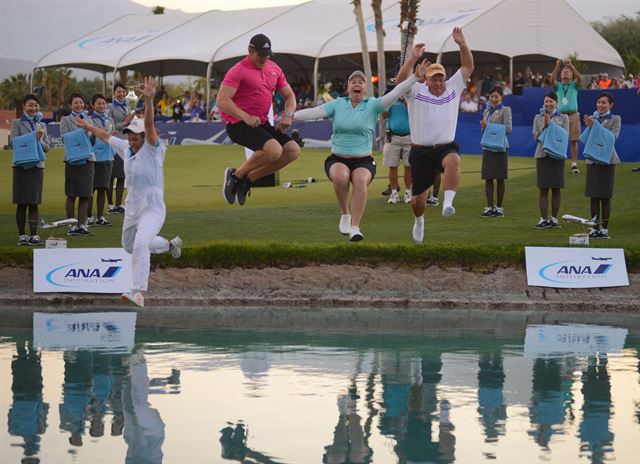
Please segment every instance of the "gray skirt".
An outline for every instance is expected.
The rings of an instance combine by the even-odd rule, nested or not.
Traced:
[[[506,152],[494,152],[487,150],[483,150],[482,161],[481,179],[488,180],[494,180],[492,179],[502,180],[508,178],[508,156]]]
[[[79,165],[70,165],[69,163],[65,163],[65,195],[68,197],[80,197],[84,198],[91,197],[93,192],[93,188],[94,162],[86,162],[85,164]]]
[[[94,162],[94,166],[93,189],[104,189],[108,188],[111,181],[111,177],[113,162],[108,162],[102,163]]]
[[[565,180],[565,170],[564,168],[565,160],[561,159],[554,159],[548,156],[546,157],[536,159],[537,179],[537,188],[564,188]]]
[[[44,174],[44,169],[35,167],[28,169],[24,169],[21,167],[13,167],[13,204],[22,205],[37,205],[41,203],[42,199],[42,195]]]
[[[122,179],[126,178],[125,177],[124,166],[124,162],[120,156],[116,154],[113,161],[113,165],[111,174],[111,178]]]
[[[612,198],[614,185],[615,171],[615,164],[606,165],[596,164],[588,164],[587,167],[586,173],[585,196],[592,198]]]

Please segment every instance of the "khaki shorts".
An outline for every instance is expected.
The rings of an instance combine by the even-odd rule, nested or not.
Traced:
[[[578,111],[573,113],[567,113],[569,120],[569,139],[571,142],[578,141],[581,133],[581,128],[580,115]]]
[[[409,153],[411,149],[411,139],[410,135],[402,136],[396,135],[392,135],[390,142],[385,143],[383,150],[383,165],[389,167],[398,167],[400,163],[401,159],[405,168],[410,166],[409,159]]]

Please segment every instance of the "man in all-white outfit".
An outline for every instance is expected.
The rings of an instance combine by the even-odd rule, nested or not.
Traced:
[[[122,243],[125,250],[132,255],[133,288],[122,295],[122,299],[132,302],[139,306],[144,306],[144,294],[147,290],[150,267],[150,253],[158,254],[168,252],[176,259],[181,255],[182,240],[178,236],[170,241],[158,235],[165,220],[166,210],[163,196],[164,190],[163,169],[166,147],[161,143],[154,125],[153,99],[156,89],[155,79],[149,77],[144,79],[145,115],[143,120],[135,118],[123,130],[127,140],[117,138],[98,128],[90,125],[84,120],[77,119],[78,126],[91,132],[114,148],[117,153],[124,161],[124,167],[128,185],[128,195],[125,202],[125,215],[122,234]]]

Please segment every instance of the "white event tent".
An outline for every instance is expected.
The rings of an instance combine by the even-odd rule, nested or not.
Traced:
[[[223,73],[238,59],[246,54],[250,37],[257,33],[265,33],[271,40],[277,62],[286,70],[313,70],[315,91],[321,62],[331,67],[331,60],[361,53],[361,45],[352,3],[347,0],[337,1],[311,0],[300,5],[228,11],[212,10],[204,13],[179,16],[125,16],[43,57],[34,67],[68,66],[104,72],[130,69],[156,75],[200,75],[209,78]],[[621,57],[565,0],[441,0],[420,2],[415,42],[424,42],[439,62],[449,52],[453,62],[457,60],[458,47],[450,37],[454,26],[461,27],[473,52],[503,55],[509,59],[511,83],[514,57],[538,55],[565,58],[576,52],[581,61],[601,63],[621,68],[625,67]],[[401,35],[399,27],[400,1],[388,0],[382,4],[385,34],[384,47],[387,52],[400,51]],[[370,2],[362,2],[368,47],[373,56],[376,49],[376,36]],[[362,65],[354,58],[348,66],[352,69]]]

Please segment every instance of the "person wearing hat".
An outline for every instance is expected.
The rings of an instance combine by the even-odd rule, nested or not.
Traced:
[[[426,73],[427,65],[425,62],[416,69],[414,74],[383,97],[366,97],[366,76],[360,71],[355,71],[349,76],[347,96],[338,98],[317,107],[297,111],[293,117],[298,120],[311,120],[329,117],[332,121],[332,153],[325,161],[325,173],[332,183],[341,213],[339,228],[340,233],[347,235],[351,241],[361,241],[364,237],[360,229],[360,222],[363,216],[367,199],[367,187],[376,175],[376,163],[371,155],[378,117],[404,94]],[[350,185],[352,189],[351,201],[349,205],[349,195]]]
[[[454,140],[457,126],[460,98],[474,69],[474,60],[461,29],[457,27],[452,31],[452,38],[459,45],[461,58],[461,67],[450,79],[446,80],[446,71],[441,64],[432,64],[426,72],[426,81],[422,83],[414,83],[405,97],[408,103],[409,117],[412,146],[409,158],[412,174],[412,208],[414,216],[413,238],[416,243],[422,243],[424,236],[424,212],[426,204],[426,192],[433,183],[437,172],[442,172],[444,196],[442,215],[448,218],[455,214],[453,202],[460,179],[460,165],[459,146]],[[421,43],[415,45],[410,55],[396,77],[396,82],[400,83],[408,78],[415,64],[422,56],[426,46]]]
[[[120,139],[99,127],[90,124],[84,119],[77,119],[75,123],[110,145],[122,159],[128,184],[128,193],[125,203],[125,215],[123,223],[122,238],[123,248],[132,255],[133,288],[122,295],[123,300],[130,301],[139,306],[144,306],[144,294],[147,290],[150,265],[150,253],[158,254],[168,252],[176,259],[181,255],[182,240],[178,235],[170,241],[158,235],[166,218],[166,209],[164,201],[164,183],[163,166],[166,148],[160,141],[154,123],[153,99],[156,88],[155,78],[145,77],[143,93],[145,100],[145,110],[144,121],[136,117],[121,131],[126,135],[127,140]]]
[[[223,197],[231,205],[237,200],[240,205],[244,204],[253,181],[275,172],[297,159],[300,153],[300,146],[285,133],[291,126],[293,114],[296,108],[296,98],[280,67],[269,59],[272,55],[271,43],[268,37],[262,34],[257,34],[251,38],[248,48],[248,55],[229,70],[223,80],[218,93],[216,103],[220,109],[222,118],[226,123],[226,131],[232,141],[255,152],[238,168],[226,168],[224,174]],[[268,114],[272,104],[274,90],[278,92],[285,100],[285,113],[277,127],[273,127],[268,120]]]

